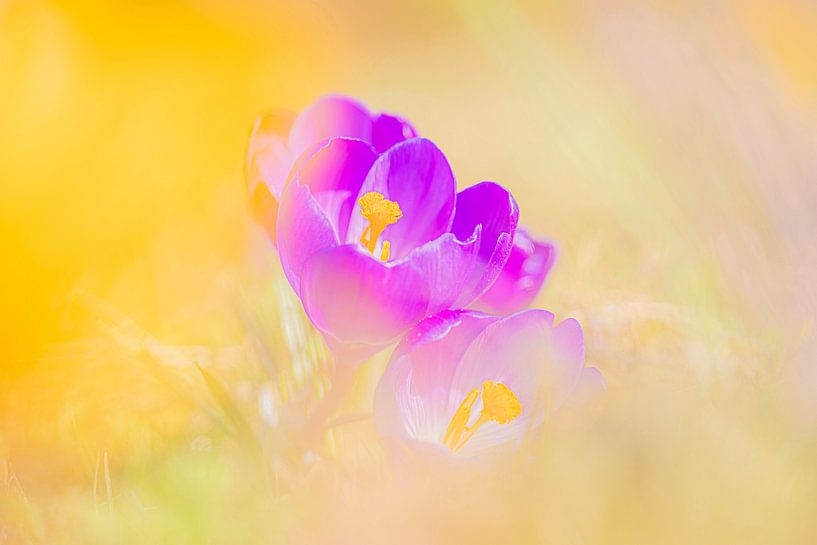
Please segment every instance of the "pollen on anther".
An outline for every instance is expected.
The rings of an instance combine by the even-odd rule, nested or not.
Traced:
[[[482,395],[483,403],[483,414],[500,424],[504,424],[513,420],[521,414],[522,406],[513,391],[504,384],[491,381],[486,381],[483,385]]]
[[[387,199],[380,193],[376,192],[368,192],[361,197],[358,201],[361,207],[361,214],[368,219],[384,226],[396,223],[403,215],[398,203]]]

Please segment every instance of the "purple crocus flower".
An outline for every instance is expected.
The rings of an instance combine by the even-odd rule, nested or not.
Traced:
[[[604,390],[606,386],[598,369],[584,366],[584,347],[582,329],[575,319],[567,319],[556,325],[552,313],[541,310],[529,310],[502,318],[473,311],[447,310],[424,320],[409,332],[397,347],[376,390],[374,406],[375,421],[379,434],[393,444],[413,451],[467,457],[481,455],[501,446],[519,443],[529,431],[541,424],[547,414],[558,409],[577,395]]]
[[[252,206],[256,220],[267,232],[272,240],[276,240],[276,228],[278,208],[282,192],[297,158],[307,149],[317,143],[338,136],[358,139],[370,143],[379,154],[398,142],[416,136],[416,132],[411,125],[400,117],[383,113],[372,115],[362,103],[347,97],[331,95],[319,99],[296,117],[287,112],[275,112],[259,118],[254,125],[250,137],[245,169]]]
[[[428,139],[412,138],[393,145],[380,155],[373,144],[360,139],[334,138],[312,147],[301,157],[281,198],[278,216],[278,248],[284,272],[314,325],[322,332],[330,347],[343,359],[361,359],[396,341],[401,335],[425,317],[448,308],[463,308],[486,291],[506,264],[518,220],[518,206],[509,192],[494,182],[483,182],[457,193],[454,176],[444,154]]]
[[[557,253],[555,244],[551,241],[534,239],[524,230],[520,228],[516,231],[511,252],[506,264],[492,286],[474,303],[473,308],[490,313],[505,315],[527,308],[533,301],[541,289],[547,277],[555,264]]]

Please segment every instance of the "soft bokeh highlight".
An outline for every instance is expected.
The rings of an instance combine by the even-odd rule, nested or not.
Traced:
[[[801,543],[813,541],[815,526],[815,316],[817,131],[817,9],[807,1],[631,2],[285,2],[199,0],[161,3],[6,1],[0,4],[0,243],[4,255],[0,286],[0,536],[13,543],[360,543],[495,543]],[[389,471],[371,421],[372,392],[387,359],[382,354],[354,376],[337,415],[320,414],[339,381],[319,334],[309,327],[271,255],[267,237],[253,226],[242,173],[245,143],[255,117],[269,110],[297,111],[327,91],[358,96],[377,111],[399,111],[446,152],[462,188],[484,179],[500,180],[522,204],[520,223],[559,242],[559,260],[536,304],[583,323],[588,364],[601,369],[609,385],[603,403],[547,423],[542,435],[489,473],[404,478]]]

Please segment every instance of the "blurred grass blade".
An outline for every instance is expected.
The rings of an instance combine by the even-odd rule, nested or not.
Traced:
[[[196,367],[201,375],[223,416],[225,426],[229,432],[233,434],[244,443],[251,445],[257,448],[259,444],[255,435],[251,427],[225,387],[208,371],[196,363]]]

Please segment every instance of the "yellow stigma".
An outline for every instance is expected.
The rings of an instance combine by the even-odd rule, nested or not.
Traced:
[[[360,241],[370,252],[374,253],[378,240],[387,226],[396,223],[403,215],[397,202],[386,200],[380,192],[367,192],[358,201],[361,207],[361,215],[368,220],[369,224],[362,234]],[[381,251],[381,261],[387,261],[390,254],[390,243],[384,240]]]
[[[482,393],[483,408],[479,416],[472,426],[468,426],[471,414],[471,409],[479,396],[479,389],[472,390],[463,400],[451,420],[443,439],[443,444],[449,447],[451,451],[456,452],[472,437],[481,426],[491,421],[495,421],[502,426],[521,415],[522,406],[513,391],[504,384],[491,381],[483,382]]]

